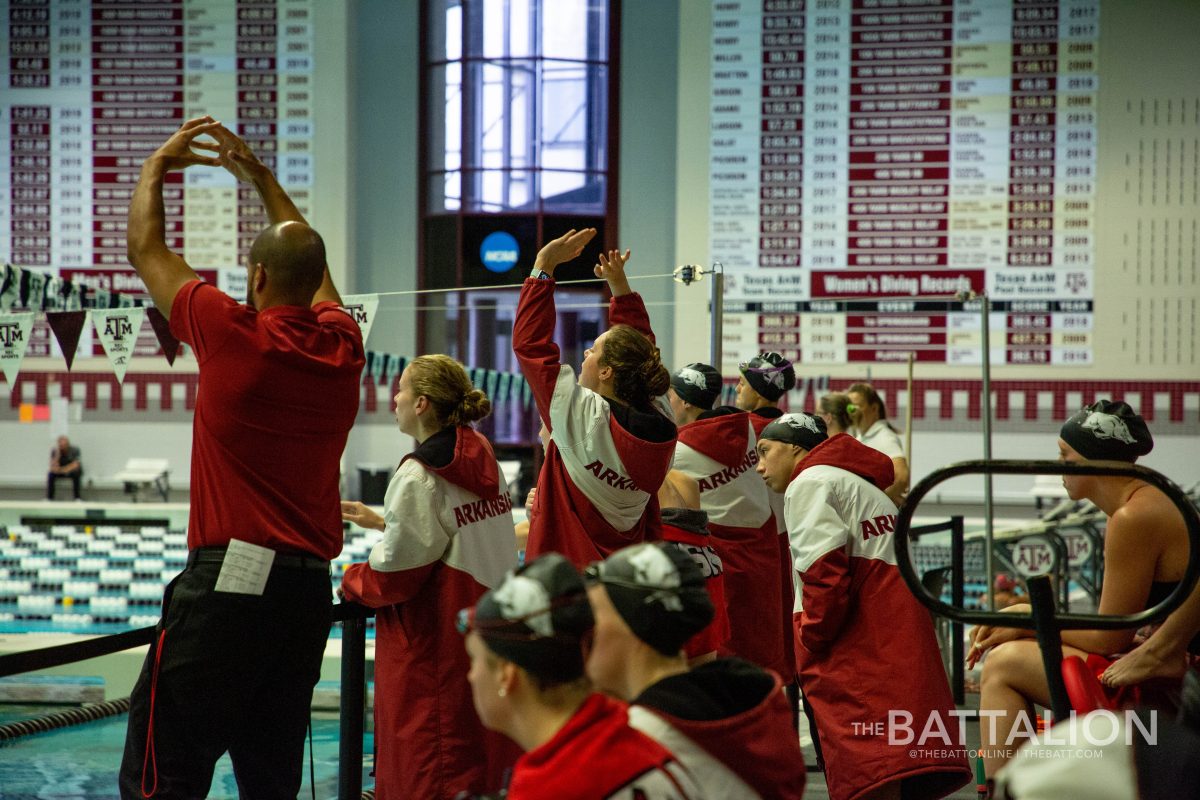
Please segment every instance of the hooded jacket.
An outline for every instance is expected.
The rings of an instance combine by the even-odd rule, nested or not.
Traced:
[[[796,615],[796,659],[801,689],[812,708],[824,756],[830,799],[849,800],[894,781],[903,781],[905,798],[941,798],[971,779],[965,751],[936,738],[928,746],[888,743],[887,734],[875,735],[874,730],[887,730],[893,713],[911,713],[913,731],[919,733],[935,715],[945,731],[958,731],[954,706],[929,613],[913,596],[897,569],[894,551],[895,506],[881,490],[895,479],[891,458],[841,433],[814,447],[800,464],[785,493],[785,509],[802,608]]]
[[[683,650],[689,659],[717,651],[725,645],[730,635],[730,629],[724,580],[724,569],[722,560],[712,546],[712,538],[706,526],[708,517],[704,511],[680,508],[663,508],[662,512],[663,540],[672,543],[690,556],[700,569],[705,578],[705,587],[713,604],[714,614],[713,620],[702,630],[690,638]]]
[[[671,753],[650,738],[629,726],[626,704],[598,694],[592,694],[548,742],[527,752],[517,762],[506,800],[694,800],[704,796]]]
[[[467,677],[469,661],[455,623],[458,610],[474,605],[483,592],[498,585],[507,570],[515,565],[516,547],[509,492],[488,440],[470,427],[456,427],[432,435],[405,458],[391,480],[385,496],[385,531],[366,562],[350,565],[341,583],[346,598],[376,608],[376,702],[375,706],[376,790],[380,799],[413,797],[452,798],[461,790],[482,793],[500,788],[503,772],[519,754],[510,742],[484,729],[475,712]]]
[[[529,561],[545,552],[558,551],[579,568],[628,545],[661,538],[661,526],[656,494],[670,468],[675,444],[675,427],[664,398],[653,407],[638,409],[613,405],[603,396],[578,384],[574,369],[560,362],[560,352],[553,339],[556,317],[553,298],[554,280],[527,279],[522,289],[513,330],[513,348],[550,437],[538,483],[536,510],[531,516],[527,553]],[[611,298],[610,323],[629,325],[654,341],[645,307],[637,293]]]
[[[725,586],[731,630],[727,650],[732,653],[788,677],[794,674],[787,642],[791,630],[782,621],[790,618],[791,604],[787,604],[788,614],[784,616],[781,577],[785,569],[766,485],[754,469],[758,461],[756,437],[748,414],[722,408],[680,428],[674,467],[698,482],[702,509],[708,514],[710,532],[725,569]]]
[[[740,800],[800,800],[806,781],[806,767],[779,677],[745,661],[731,658],[710,662],[682,674],[663,679],[644,690],[630,705],[630,724],[672,751],[692,777],[703,787],[707,798],[736,798]]]
[[[780,565],[781,609],[788,669],[780,673],[788,683],[794,681],[794,650],[792,616],[796,602],[792,558],[784,510],[784,494],[768,490],[771,507],[779,537]],[[757,437],[769,423],[784,415],[776,406],[765,406],[750,413],[750,419]]]

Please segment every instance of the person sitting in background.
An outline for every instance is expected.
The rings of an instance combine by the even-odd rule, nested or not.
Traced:
[[[1099,475],[1064,475],[1063,483],[1071,500],[1088,499],[1108,516],[1104,540],[1104,575],[1097,614],[1109,616],[1133,614],[1159,603],[1174,590],[1186,570],[1190,548],[1185,522],[1175,504],[1158,489],[1134,477]],[[1025,740],[1016,728],[1022,713],[1028,718],[1034,705],[1049,706],[1050,698],[1041,653],[1032,630],[983,625],[972,629],[968,666],[972,666],[986,653],[982,671],[980,708],[997,715],[997,725],[982,727],[982,743],[988,775],[993,776],[1013,754],[1013,742]],[[1071,416],[1061,427],[1058,445],[1061,461],[1071,465],[1100,459],[1132,463],[1153,449],[1153,439],[1143,419],[1125,403],[1100,400]],[[1123,651],[1132,643],[1136,631],[1126,630],[1072,630],[1062,631],[1063,657],[1079,656],[1098,677],[1109,664],[1109,656]],[[1029,614],[1029,604],[1010,605],[1005,611]]]
[[[712,410],[721,388],[721,375],[708,364],[693,363],[679,369],[671,376],[670,402],[680,424],[674,467],[698,483],[702,510],[707,514],[709,531],[723,564],[731,634],[725,650],[781,674],[789,684],[794,677],[790,624],[792,597],[790,580],[784,595],[782,575],[789,574],[773,514],[768,490],[754,473],[756,437],[750,415],[727,406]]]
[[[587,659],[587,672],[596,687],[630,703],[630,724],[673,752],[709,798],[799,800],[807,778],[804,761],[779,676],[738,658],[720,659],[690,668],[684,644],[710,624],[715,612],[700,569],[686,554],[664,542],[633,545],[591,566],[584,572],[596,625],[593,644]]]
[[[686,641],[684,651],[692,665],[713,660],[730,637],[730,624],[728,616],[723,562],[713,546],[712,537],[707,527],[707,514],[702,510],[698,484],[681,471],[671,470],[659,491],[658,497],[663,523],[663,541],[672,545],[692,559],[705,579],[705,585],[714,609],[713,619],[707,626]]]
[[[509,573],[498,587],[485,593],[474,607],[458,612],[458,629],[465,634],[470,663],[469,681],[476,710],[484,725],[509,737],[526,751],[515,764],[506,800],[605,800],[609,798],[638,798],[642,800],[695,800],[703,795],[670,751],[628,725],[627,705],[595,692],[584,673],[584,641],[593,629],[593,617],[581,576],[564,556],[550,552]]]
[[[460,792],[479,793],[498,789],[516,754],[499,739],[487,734],[473,710],[466,679],[469,664],[455,629],[453,614],[498,584],[517,559],[509,490],[488,439],[469,425],[491,413],[488,396],[473,386],[463,366],[446,355],[424,355],[413,360],[402,373],[394,402],[400,431],[415,438],[417,447],[405,458],[389,483],[382,517],[360,502],[342,501],[342,518],[365,528],[384,531],[366,563],[351,564],[342,578],[341,593],[345,598],[377,609],[375,734],[376,748],[376,787],[381,797],[453,798]]]
[[[894,482],[883,491],[899,507],[908,491],[910,478],[909,465],[898,433],[888,420],[886,405],[874,388],[868,383],[855,383],[846,392],[852,407],[846,408],[854,425],[854,435],[861,442],[887,455],[893,461]]]
[[[68,437],[64,435],[57,438],[56,446],[51,450],[47,486],[47,500],[54,500],[57,479],[67,477],[72,481],[73,495],[75,500],[81,500],[81,480],[82,476],[81,457],[81,452],[79,448],[71,444]]]
[[[996,575],[994,583],[994,596],[996,608],[1001,609],[1024,601],[1024,596],[1017,581],[1011,576],[1006,573],[1001,573]],[[983,601],[986,605],[986,595]]]
[[[854,407],[846,393],[832,392],[821,397],[818,404],[819,411],[818,416],[825,422],[827,434],[831,437],[841,433],[850,433],[854,424],[850,416],[850,408]]]
[[[539,479],[535,511],[530,521],[527,555],[530,559],[548,551],[561,552],[579,567],[629,544],[661,537],[661,525],[656,493],[671,465],[677,429],[664,399],[670,377],[661,360],[642,298],[631,289],[624,270],[630,251],[601,254],[593,274],[607,280],[612,295],[609,316],[612,325],[587,349],[578,377],[569,365],[563,364],[555,339],[554,272],[559,265],[578,257],[596,230],[573,230],[546,244],[536,257],[533,275],[523,284],[513,326],[513,349],[550,437]]]

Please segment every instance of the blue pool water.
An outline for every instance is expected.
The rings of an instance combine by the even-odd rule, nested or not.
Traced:
[[[101,800],[117,797],[116,778],[123,749],[127,716],[123,715],[19,739],[0,745],[0,795],[6,800]],[[317,797],[323,800],[337,796],[339,721],[331,713],[313,717],[313,747]],[[209,797],[234,800],[239,796],[227,755],[218,763]],[[0,723],[39,716],[62,708],[21,706],[0,706]],[[367,733],[364,744],[363,787],[374,785],[371,777],[373,740]],[[299,798],[313,797],[309,779],[309,764],[306,747],[303,786]]]

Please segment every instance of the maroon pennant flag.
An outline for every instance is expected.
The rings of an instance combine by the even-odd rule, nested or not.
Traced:
[[[146,308],[146,314],[168,362],[172,367],[180,346],[180,342],[170,331],[169,322],[156,307],[150,306]]]
[[[75,311],[46,311],[46,319],[63,353],[68,371],[72,368],[73,362],[76,355],[81,334],[88,313],[82,309]]]

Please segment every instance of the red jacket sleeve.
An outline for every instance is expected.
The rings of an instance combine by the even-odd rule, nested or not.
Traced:
[[[372,608],[379,608],[405,602],[413,598],[426,582],[440,560],[417,567],[393,572],[379,572],[372,568],[369,563],[356,563],[349,566],[343,575],[342,588],[347,600],[355,601]]]
[[[553,338],[556,322],[553,280],[527,278],[521,290],[513,328],[513,348],[522,372],[530,387],[543,423],[550,429],[550,404],[561,369],[561,354]]]
[[[847,544],[848,530],[840,512],[840,500],[825,482],[797,479],[789,488],[786,501],[786,518],[796,572],[802,583],[801,593],[803,610],[799,635],[800,643],[811,652],[823,652],[838,638],[850,608],[850,562]]]
[[[646,336],[652,343],[656,342],[650,323],[647,311],[644,302],[639,294],[635,292],[625,295],[610,298],[609,317],[611,325],[623,324],[628,325]]]

